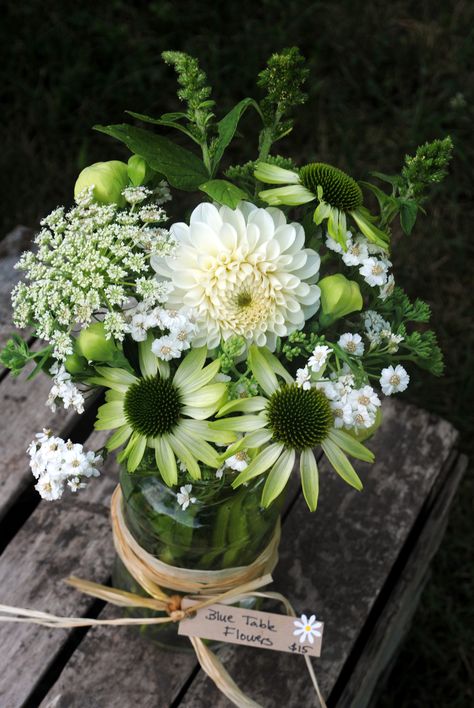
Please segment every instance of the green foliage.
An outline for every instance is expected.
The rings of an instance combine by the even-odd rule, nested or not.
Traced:
[[[275,53],[269,58],[266,68],[259,73],[258,86],[267,92],[261,104],[266,125],[273,125],[276,115],[280,121],[283,116],[290,114],[295,107],[304,103],[308,95],[301,90],[309,73],[308,69],[304,67],[305,61],[297,47],[284,49],[281,53]],[[292,124],[288,122],[279,125],[280,131],[286,131]]]
[[[235,209],[241,200],[248,198],[248,194],[227,180],[215,179],[200,185],[199,189],[220,204],[226,205],[233,209]]]
[[[428,196],[427,192],[430,186],[442,181],[448,172],[448,166],[452,156],[453,144],[451,136],[445,138],[427,142],[419,147],[413,157],[407,155],[400,175],[388,175],[378,172],[371,172],[374,176],[391,185],[393,193],[387,194],[376,186],[366,182],[360,183],[375,194],[381,211],[381,222],[383,226],[388,225],[399,213],[401,226],[404,233],[409,235],[412,231],[416,222],[417,216]]]
[[[445,138],[432,141],[418,147],[414,156],[406,156],[404,166],[402,170],[403,185],[400,189],[401,196],[407,198],[413,197],[418,202],[425,198],[426,190],[432,185],[441,182],[447,174],[453,151],[453,144],[451,136]]]
[[[225,150],[232,140],[236,131],[240,120],[247,108],[251,106],[261,113],[258,105],[253,99],[247,98],[241,101],[218,122],[217,126],[218,136],[212,141],[210,149],[212,174],[214,174],[223,156]]]
[[[255,169],[259,161],[258,159],[253,161],[249,161],[241,165],[233,165],[228,168],[225,173],[227,177],[235,182],[242,188],[251,194],[254,192],[257,184],[254,175]],[[279,155],[269,155],[266,160],[267,163],[286,169],[294,170],[296,167],[294,160],[290,158],[286,158]]]
[[[47,369],[50,362],[53,346],[48,346],[38,351],[34,351],[30,349],[28,343],[17,334],[13,334],[6,344],[4,348],[0,353],[0,363],[11,371],[14,376],[18,376],[27,364],[31,362],[35,362],[35,367],[29,375],[27,380],[31,379],[41,371]]]
[[[431,316],[431,309],[429,305],[418,297],[413,303],[403,289],[397,286],[390,297],[386,299],[384,303],[378,306],[378,311],[385,316],[389,316],[398,324],[405,322],[409,322],[428,323]]]
[[[264,128],[260,135],[260,144],[259,161],[266,161],[271,148],[272,144],[291,132],[293,125],[293,121],[290,116],[293,109],[297,106],[305,103],[307,95],[301,90],[310,71],[304,66],[305,61],[297,47],[292,47],[272,55],[268,61],[267,66],[259,75],[258,86],[266,91],[266,95],[261,103],[264,123]]]
[[[295,331],[288,336],[287,341],[283,344],[282,353],[288,361],[292,361],[296,358],[302,356],[309,356],[312,352],[317,344],[325,340],[314,333],[308,333],[301,331]]]
[[[171,186],[184,190],[191,191],[196,189],[207,179],[208,175],[202,161],[193,153],[181,147],[164,137],[150,132],[144,129],[125,124],[105,126],[96,125],[95,129],[117,139],[126,144],[131,151],[142,156],[153,170],[164,175]]]
[[[178,91],[178,96],[187,106],[186,117],[188,121],[188,130],[200,142],[206,139],[208,127],[214,116],[212,109],[215,102],[209,99],[212,91],[211,87],[207,85],[207,78],[205,72],[201,69],[197,60],[184,52],[172,51],[164,51],[162,55],[164,62],[174,67],[177,74],[178,83],[181,87]],[[182,116],[178,113],[170,115],[170,122],[175,122],[173,118]]]
[[[402,348],[408,350],[411,354],[413,360],[419,367],[428,371],[435,376],[442,376],[444,369],[443,355],[438,343],[437,338],[434,331],[430,330],[425,332],[414,331],[406,337],[402,344]]]

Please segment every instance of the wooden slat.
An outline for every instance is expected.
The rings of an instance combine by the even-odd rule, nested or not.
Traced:
[[[9,545],[0,559],[0,583],[2,603],[68,615],[86,614],[93,601],[86,596],[79,596],[61,581],[70,574],[90,577],[101,583],[107,579],[113,555],[107,512],[102,505],[90,505],[72,501],[59,506],[42,504]],[[71,630],[58,630],[29,625],[1,624],[0,629],[1,660],[0,681],[0,705],[4,708],[18,708],[27,700],[44,673],[56,659],[61,648],[71,634]]]
[[[284,526],[280,563],[275,574],[275,587],[287,595],[299,611],[314,611],[326,621],[326,636],[323,647],[323,658],[315,664],[324,690],[328,694],[349,654],[392,565],[419,513],[424,500],[443,466],[456,439],[456,433],[448,424],[421,411],[390,400],[385,407],[385,423],[374,440],[373,446],[379,461],[372,467],[358,466],[367,485],[362,495],[350,489],[322,463],[321,468],[321,502],[315,516],[308,512],[302,499],[297,501]],[[166,706],[176,699],[194,664],[192,657],[181,654],[182,664],[172,654],[161,652],[134,633],[102,629],[88,634],[43,702],[42,708],[93,706],[112,708],[118,705]],[[232,676],[266,707],[308,705],[311,690],[304,664],[299,657],[228,645],[219,652]],[[229,706],[228,702],[200,672],[180,704],[188,707]]]
[[[453,465],[446,465],[442,483],[432,496],[428,509],[426,509],[427,519],[420,532],[413,541],[413,547],[407,549],[406,557],[399,560],[406,563],[397,582],[390,589],[390,593],[384,606],[383,613],[379,615],[372,627],[349,678],[337,700],[337,708],[366,708],[370,705],[375,708],[377,698],[381,693],[385,679],[389,672],[400,646],[408,632],[421,595],[429,576],[427,569],[439,547],[445,532],[453,499],[467,466],[468,458],[462,455],[456,458]]]

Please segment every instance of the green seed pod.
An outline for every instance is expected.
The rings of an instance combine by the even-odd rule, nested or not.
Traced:
[[[75,197],[86,188],[92,185],[94,186],[94,197],[97,202],[105,204],[109,204],[113,203],[121,206],[125,206],[125,200],[121,193],[129,183],[128,169],[126,164],[120,161],[97,162],[82,170],[77,179],[75,184],[74,193]]]
[[[336,274],[323,278],[318,284],[321,290],[321,307],[322,313],[320,317],[320,322],[323,327],[327,327],[338,319],[352,312],[361,310],[363,305],[363,301],[359,286],[355,281],[351,281],[341,274]]]
[[[127,166],[129,180],[134,187],[145,184],[150,181],[154,173],[149,167],[146,161],[139,155],[134,154],[128,159],[128,168]]]
[[[361,206],[363,202],[363,197],[361,189],[355,180],[341,170],[325,163],[311,163],[299,169],[300,182],[316,196],[318,192],[318,186],[322,187],[323,193],[323,200],[331,206],[345,212],[351,211]]]
[[[112,338],[106,340],[104,325],[102,322],[96,322],[81,331],[75,342],[75,349],[77,354],[84,357],[88,361],[97,361],[102,362],[113,361],[117,354],[118,350]]]

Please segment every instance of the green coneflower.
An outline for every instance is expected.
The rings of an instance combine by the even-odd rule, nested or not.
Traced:
[[[233,432],[212,430],[207,420],[221,405],[226,392],[226,383],[211,383],[219,371],[220,360],[205,366],[207,348],[194,349],[183,359],[173,376],[167,362],[160,361],[151,351],[152,335],[139,345],[141,378],[123,369],[103,366],[95,367],[98,375],[91,378],[89,382],[107,387],[106,403],[99,407],[95,428],[99,430],[116,429],[106,444],[108,451],[126,445],[118,457],[120,462],[126,460],[128,471],[133,472],[139,465],[147,447],[154,448],[157,466],[166,484],[170,486],[177,484],[177,458],[185,465],[191,477],[198,480],[201,476],[199,461],[218,469],[220,462],[218,453],[207,441],[228,444],[237,439]]]
[[[266,163],[258,163],[254,174],[257,179],[265,183],[287,185],[262,191],[259,195],[261,199],[274,206],[283,204],[293,206],[304,204],[315,200],[319,202],[314,214],[314,222],[318,224],[327,219],[328,234],[346,249],[347,231],[347,215],[350,215],[366,238],[384,249],[388,248],[389,236],[373,224],[374,219],[367,209],[363,207],[363,197],[361,189],[355,180],[341,170],[325,163],[311,163],[302,167],[298,173]]]
[[[221,408],[216,417],[234,413],[242,414],[209,424],[216,430],[246,433],[244,437],[231,445],[225,453],[225,458],[242,449],[262,448],[244,470],[236,478],[232,486],[237,487],[255,477],[269,471],[262,495],[262,503],[266,508],[281,493],[288,481],[298,453],[302,488],[307,504],[312,512],[316,509],[318,500],[319,480],[315,449],[321,448],[332,467],[348,483],[360,491],[362,483],[345,453],[367,462],[373,462],[374,454],[349,434],[334,427],[334,419],[328,400],[322,391],[315,388],[307,390],[299,387],[277,358],[265,348],[258,348],[253,345],[249,351],[249,365],[260,387],[266,395],[230,401]],[[277,377],[283,379],[282,384]]]

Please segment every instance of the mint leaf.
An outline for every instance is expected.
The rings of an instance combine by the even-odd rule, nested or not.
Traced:
[[[418,209],[417,202],[410,200],[400,200],[400,221],[403,231],[406,235],[410,235],[416,221]]]
[[[164,174],[171,186],[187,191],[192,191],[199,187],[209,176],[202,161],[193,153],[175,144],[168,139],[150,132],[144,129],[126,124],[104,126],[98,125],[93,128],[126,144],[131,151],[142,156],[147,162],[151,168],[160,173]]]
[[[225,150],[233,138],[235,134],[238,124],[242,116],[249,106],[253,106],[260,113],[258,105],[252,98],[246,98],[241,101],[217,123],[218,135],[213,146],[212,167],[214,173],[219,164]]]
[[[247,193],[227,180],[215,179],[217,180],[211,180],[200,185],[199,189],[205,193],[214,200],[219,203],[228,206],[234,210],[242,199],[248,199]]]

